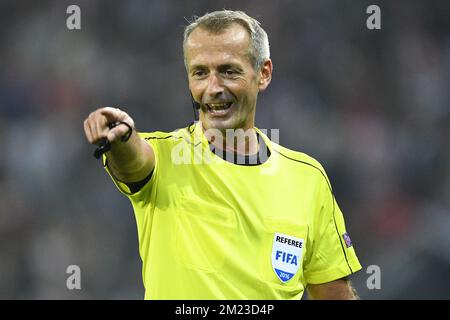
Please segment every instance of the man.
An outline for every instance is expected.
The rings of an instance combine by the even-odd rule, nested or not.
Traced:
[[[267,35],[257,21],[242,12],[225,10],[208,14],[195,20],[185,29],[184,54],[190,89],[193,99],[199,108],[200,121],[186,128],[171,132],[136,133],[134,120],[126,112],[113,108],[101,108],[90,114],[84,123],[87,138],[93,145],[105,138],[113,145],[103,158],[105,167],[120,191],[129,197],[136,215],[140,254],[143,261],[143,278],[146,299],[300,299],[306,288],[313,299],[355,299],[356,295],[346,277],[361,268],[345,228],[343,216],[334,198],[327,176],[319,163],[307,155],[284,148],[272,141],[260,130],[254,127],[257,95],[269,86],[272,74],[272,62],[269,57],[269,45]]]

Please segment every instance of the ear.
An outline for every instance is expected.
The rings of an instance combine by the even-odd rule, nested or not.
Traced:
[[[259,91],[264,91],[269,85],[271,81],[272,75],[273,67],[271,59],[269,59],[265,61],[261,67],[260,72],[260,78],[258,84]]]

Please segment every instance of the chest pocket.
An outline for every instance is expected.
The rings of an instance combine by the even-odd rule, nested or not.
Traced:
[[[177,260],[186,267],[207,272],[217,272],[223,267],[227,252],[232,249],[232,244],[237,226],[236,218],[234,212],[229,208],[208,202],[198,196],[192,195],[182,197],[180,205],[176,212],[175,219],[175,249],[175,255]]]
[[[308,236],[308,226],[296,223],[292,221],[273,217],[267,217],[263,219],[264,225],[264,232],[259,257],[259,271],[262,281],[271,288],[277,290],[291,290],[296,288],[299,290],[303,290],[303,260],[307,253],[306,243]],[[285,271],[293,273],[296,268],[296,272],[293,275],[283,279]],[[276,235],[282,238],[280,242],[275,243]]]

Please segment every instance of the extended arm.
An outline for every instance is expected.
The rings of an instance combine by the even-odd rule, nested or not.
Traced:
[[[125,125],[119,125],[110,129],[107,124],[123,121],[127,123],[134,129],[134,121],[128,114],[119,109],[106,107],[98,109],[90,114],[88,118],[84,121],[84,128],[86,136],[89,142],[96,145],[101,139],[106,138],[113,144],[111,150],[107,152],[108,166],[114,176],[119,180],[126,183],[131,183],[141,181],[150,175],[155,165],[155,156],[151,147],[144,139],[140,138],[135,129],[127,142],[121,142],[120,139],[130,129]]]

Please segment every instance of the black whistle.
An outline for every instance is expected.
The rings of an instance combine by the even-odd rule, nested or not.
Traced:
[[[100,159],[104,153],[108,152],[111,148],[111,143],[105,138],[104,138],[99,142],[99,146],[96,150],[95,148],[94,154],[93,154],[96,159]]]
[[[99,148],[95,149],[94,154],[93,154],[96,159],[100,159],[104,153],[108,152],[111,148],[111,143],[106,139],[108,138],[104,138],[98,143],[98,147]],[[115,127],[121,123],[109,123],[108,125],[109,129],[111,129]]]
[[[105,138],[104,138],[99,142],[99,146],[94,152],[94,156],[96,159],[100,159],[104,153],[108,152],[111,148],[111,142],[110,142]],[[121,142],[127,142],[131,136],[133,131],[133,129],[131,125],[126,122],[122,121],[118,121],[120,122],[113,123],[109,123],[108,125],[109,129],[111,129],[117,126],[122,124],[127,126],[129,128],[128,129],[127,133],[123,135],[120,139]]]

